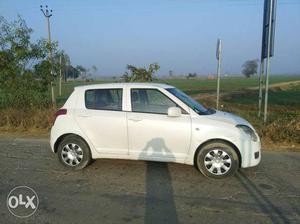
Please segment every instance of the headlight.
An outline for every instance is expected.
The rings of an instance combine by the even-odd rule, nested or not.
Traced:
[[[236,125],[236,127],[243,131],[245,133],[250,137],[252,141],[256,142],[257,141],[257,137],[254,131],[249,127],[245,125]]]

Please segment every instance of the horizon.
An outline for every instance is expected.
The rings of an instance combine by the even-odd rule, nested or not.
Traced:
[[[195,72],[199,75],[215,74],[217,65],[215,54],[217,38],[221,38],[223,43],[222,74],[241,74],[242,64],[247,60],[260,58],[263,14],[263,0],[229,0],[225,1],[215,0],[191,0],[187,1],[179,0],[169,1],[171,0],[144,2],[133,0],[125,2],[119,0],[98,2],[94,1],[83,2],[75,1],[70,4],[56,0],[52,1],[0,1],[0,14],[9,21],[16,20],[18,13],[33,30],[32,39],[47,38],[45,20],[40,10],[40,5],[47,4],[53,11],[53,15],[50,20],[52,41],[58,41],[59,49],[63,49],[70,57],[72,65],[81,65],[85,67],[97,66],[99,70],[97,77],[105,76],[110,77],[122,75],[126,70],[126,65],[130,64],[140,67],[147,67],[150,63],[157,62],[161,67],[158,76],[168,76],[169,70],[173,71],[174,76]],[[274,55],[271,59],[271,74],[284,74],[295,75],[300,74],[300,45],[298,39],[300,32],[296,27],[300,27],[300,0],[278,0]]]

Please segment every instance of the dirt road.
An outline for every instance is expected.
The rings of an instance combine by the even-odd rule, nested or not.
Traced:
[[[214,180],[203,177],[194,167],[180,164],[121,160],[98,160],[84,170],[73,172],[67,171],[58,163],[57,156],[51,152],[47,141],[34,139],[0,139],[0,154],[2,158],[0,165],[0,195],[0,223],[126,223],[250,223],[300,223],[300,153],[276,152],[264,152],[260,166],[240,171],[237,175],[223,180]],[[39,199],[39,206],[35,214],[28,218],[16,218],[7,209],[6,202],[9,192],[17,185],[25,185],[31,187],[37,192]]]

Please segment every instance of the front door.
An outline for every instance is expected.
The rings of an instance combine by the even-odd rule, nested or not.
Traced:
[[[129,148],[129,154],[140,159],[145,159],[163,161],[183,161],[189,149],[191,133],[191,120],[189,114],[183,114],[179,117],[168,117],[167,112],[169,107],[179,106],[175,103],[158,89],[130,89],[131,99],[131,112],[128,112],[128,126]]]

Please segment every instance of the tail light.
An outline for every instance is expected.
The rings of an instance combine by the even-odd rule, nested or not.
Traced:
[[[66,115],[67,113],[67,109],[60,109],[55,113],[53,121],[53,125],[54,124],[56,119],[57,119],[58,116],[62,115]]]

